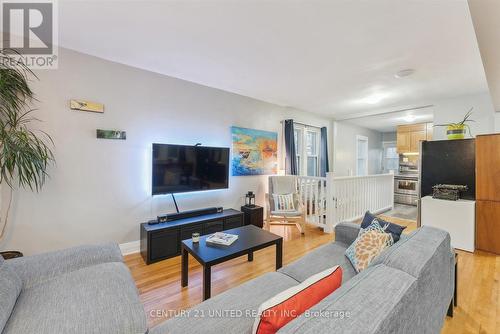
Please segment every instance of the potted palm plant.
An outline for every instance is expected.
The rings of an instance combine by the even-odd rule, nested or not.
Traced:
[[[433,127],[446,127],[447,138],[451,140],[458,139],[463,139],[468,131],[470,136],[472,136],[468,122],[476,122],[470,118],[472,114],[473,106],[465,115],[461,121],[457,123],[452,123],[438,124]]]
[[[7,225],[13,196],[12,190],[17,187],[38,191],[42,188],[47,174],[47,168],[54,159],[51,149],[53,143],[51,138],[47,133],[35,129],[32,125],[39,120],[33,116],[32,102],[35,100],[34,95],[28,84],[31,78],[37,78],[35,74],[26,66],[11,56],[14,51],[2,49],[0,53],[0,187],[8,187],[9,196],[7,200],[5,214],[0,215],[0,241],[3,239]],[[11,251],[9,252],[0,252],[6,258],[22,256],[20,252]]]

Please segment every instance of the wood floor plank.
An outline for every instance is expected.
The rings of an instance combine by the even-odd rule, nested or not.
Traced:
[[[459,251],[458,266],[458,306],[455,310],[453,318],[447,317],[441,334],[500,334],[500,256],[480,251],[473,253]],[[125,257],[125,262],[130,269],[137,286],[150,326],[163,322],[180,310],[187,309],[202,301],[202,278],[201,267],[193,258],[189,258],[189,286],[181,289],[180,278],[180,256],[147,266],[138,253]],[[245,256],[212,267],[212,295],[214,296],[265,273],[274,271],[275,249],[271,247],[255,252],[254,262],[248,262]],[[300,235],[296,227],[290,226],[271,225],[271,231],[284,237],[283,261],[284,265],[294,261],[314,249],[333,240],[333,235],[325,234],[318,228],[307,226],[306,235]],[[408,226],[404,233],[409,233],[416,228],[415,222],[404,220],[397,221],[392,217],[382,217],[397,223]]]

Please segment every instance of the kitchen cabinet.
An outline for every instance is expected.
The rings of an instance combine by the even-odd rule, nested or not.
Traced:
[[[476,137],[476,199],[489,201],[500,202],[500,137],[499,133],[494,135],[480,135]]]
[[[399,154],[406,153],[418,153],[419,151],[420,141],[428,140],[432,140],[432,123],[419,123],[421,124],[404,125],[398,126],[397,131],[397,151]]]
[[[480,135],[476,137],[476,198],[477,202],[476,219],[476,243],[477,249],[498,254],[500,254],[500,219],[499,221],[500,212],[500,134],[492,135]]]
[[[433,123],[427,123],[426,126],[426,140],[428,141],[432,140],[433,136]]]
[[[397,135],[397,152],[400,153],[409,152],[410,150],[410,132],[408,131],[401,130],[401,132],[398,128]]]
[[[476,206],[477,211],[476,214],[476,243],[477,249],[497,254],[500,254],[500,225],[497,218],[500,214],[500,203],[494,201],[478,200]]]
[[[420,148],[420,142],[426,140],[427,140],[426,133],[425,129],[420,131],[414,131],[410,132],[410,152],[419,152]]]

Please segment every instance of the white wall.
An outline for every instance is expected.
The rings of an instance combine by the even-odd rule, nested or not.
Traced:
[[[193,144],[199,142],[208,145],[231,147],[230,129],[232,125],[279,132],[281,120],[287,118],[317,126],[328,126],[330,135],[332,122],[328,119],[289,108],[285,108],[238,95],[118,64],[60,48],[59,69],[37,72],[40,80],[32,85],[39,99],[37,116],[44,121],[40,126],[53,136],[55,143],[56,165],[49,170],[50,177],[40,194],[22,190],[15,193],[10,227],[0,249],[17,249],[29,254],[82,244],[112,241],[122,243],[139,240],[139,224],[160,214],[175,211],[170,196],[151,197],[151,143],[166,143]],[[267,176],[230,177],[230,188],[226,190],[178,195],[178,202],[181,210],[215,206],[239,208],[242,203],[242,196],[250,189],[257,193],[257,203],[263,204],[267,181]],[[105,114],[98,114],[69,110],[69,101],[76,98],[105,103]],[[127,141],[99,140],[95,138],[97,128],[127,130]]]
[[[333,170],[335,175],[340,176],[348,176],[351,170],[352,175],[356,175],[356,136],[359,135],[368,137],[369,156],[368,167],[369,174],[379,174],[381,171],[382,145],[382,133],[352,124],[347,121],[338,121],[334,123],[333,131],[334,135],[334,161]]]
[[[385,142],[390,142],[394,141],[394,143],[397,139],[397,132],[385,132],[383,133],[382,134],[382,141]]]
[[[458,122],[462,120],[464,116],[471,107],[474,107],[471,119],[475,120],[475,122],[469,122],[472,134],[475,138],[475,135],[491,133],[495,131],[495,122],[494,109],[491,98],[488,92],[483,93],[461,96],[455,98],[437,101],[433,103],[434,119],[434,124],[438,124],[454,122]],[[442,140],[446,139],[446,127],[435,127],[433,133],[433,140]]]
[[[494,117],[494,132],[496,133],[500,133],[500,111],[496,111]]]

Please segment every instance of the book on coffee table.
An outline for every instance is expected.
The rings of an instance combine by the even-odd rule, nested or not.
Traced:
[[[216,233],[208,237],[207,236],[206,243],[208,244],[221,245],[228,246],[230,245],[238,239],[238,235],[231,234],[220,232],[216,232]]]

